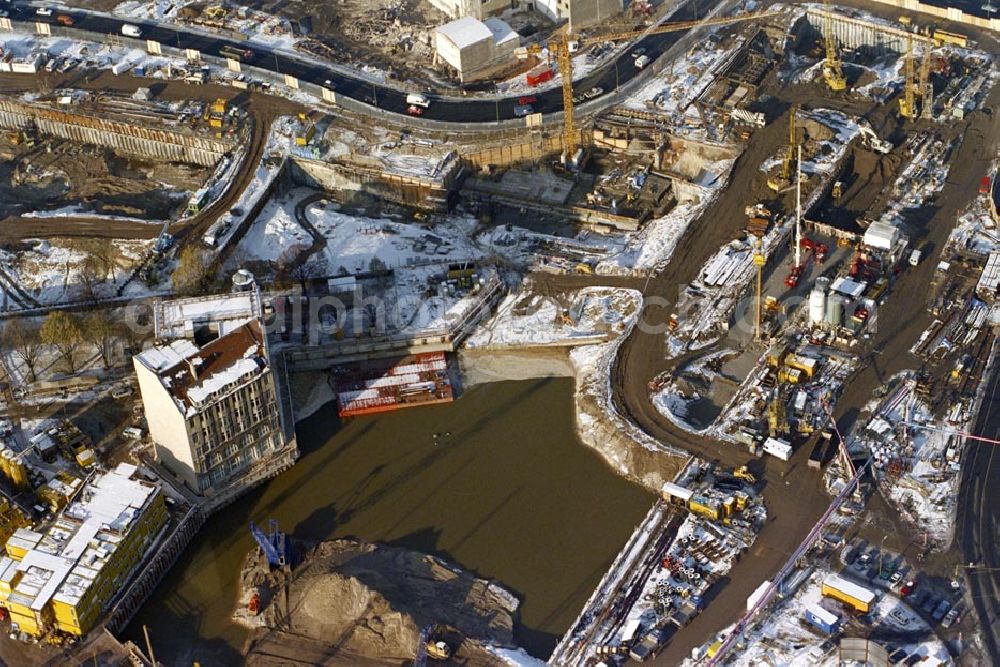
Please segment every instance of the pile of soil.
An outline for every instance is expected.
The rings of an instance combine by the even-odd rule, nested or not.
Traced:
[[[457,659],[464,658],[478,664],[499,664],[497,658],[483,648],[484,644],[514,648],[513,633],[519,601],[497,583],[478,578],[436,557],[406,549],[348,539],[322,542],[306,551],[302,561],[289,571],[269,571],[255,551],[241,575],[245,599],[257,593],[262,601],[262,612],[252,620],[263,624],[252,632],[244,649],[247,665],[298,664],[393,664],[415,659],[423,629],[430,628],[432,637],[446,640]],[[248,621],[241,608],[236,615],[238,619]]]

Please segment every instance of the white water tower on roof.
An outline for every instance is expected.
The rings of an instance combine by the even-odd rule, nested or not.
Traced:
[[[236,292],[244,292],[253,290],[255,286],[255,279],[253,274],[249,271],[245,269],[239,269],[232,275],[233,291]]]

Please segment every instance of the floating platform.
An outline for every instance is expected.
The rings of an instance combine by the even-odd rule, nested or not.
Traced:
[[[337,395],[339,417],[347,417],[393,411],[401,408],[451,402],[455,399],[449,376],[447,359],[444,352],[434,352],[383,360],[374,360],[361,363],[338,366],[333,369],[332,382]]]

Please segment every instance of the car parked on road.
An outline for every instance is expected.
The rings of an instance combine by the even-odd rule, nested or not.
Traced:
[[[43,16],[51,16],[53,13],[53,9],[46,7],[40,7],[36,9],[36,15]]]
[[[957,607],[951,609],[945,616],[941,624],[945,629],[949,628],[959,620],[959,610]]]
[[[527,104],[525,105],[516,105],[513,110],[515,117],[524,117],[530,115],[534,113],[534,109],[532,105]]]
[[[537,101],[537,97],[532,95],[533,96],[523,96],[518,99],[518,105],[534,105]]]
[[[593,87],[584,94],[584,98],[588,100],[598,97],[604,93],[603,88],[599,87]]]

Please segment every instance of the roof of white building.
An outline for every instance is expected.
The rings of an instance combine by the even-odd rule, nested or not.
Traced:
[[[485,40],[493,38],[494,33],[488,25],[470,16],[465,16],[438,27],[436,32],[448,38],[457,48],[462,49]]]
[[[258,373],[268,365],[264,343],[264,335],[259,321],[251,320],[238,328],[214,340],[199,348],[189,341],[182,339],[147,350],[137,357],[141,363],[155,372],[162,384],[182,410],[204,403],[214,394],[234,385],[242,384],[247,378]]]
[[[212,325],[218,328],[219,335],[223,335],[252,319],[260,318],[261,314],[260,294],[255,290],[249,291],[175,299],[157,302],[155,307],[156,317],[156,334],[158,338],[189,337],[197,326]]]
[[[492,17],[486,19],[483,24],[491,31],[495,44],[500,45],[510,41],[520,41],[520,36],[515,32],[511,26],[499,18]]]

